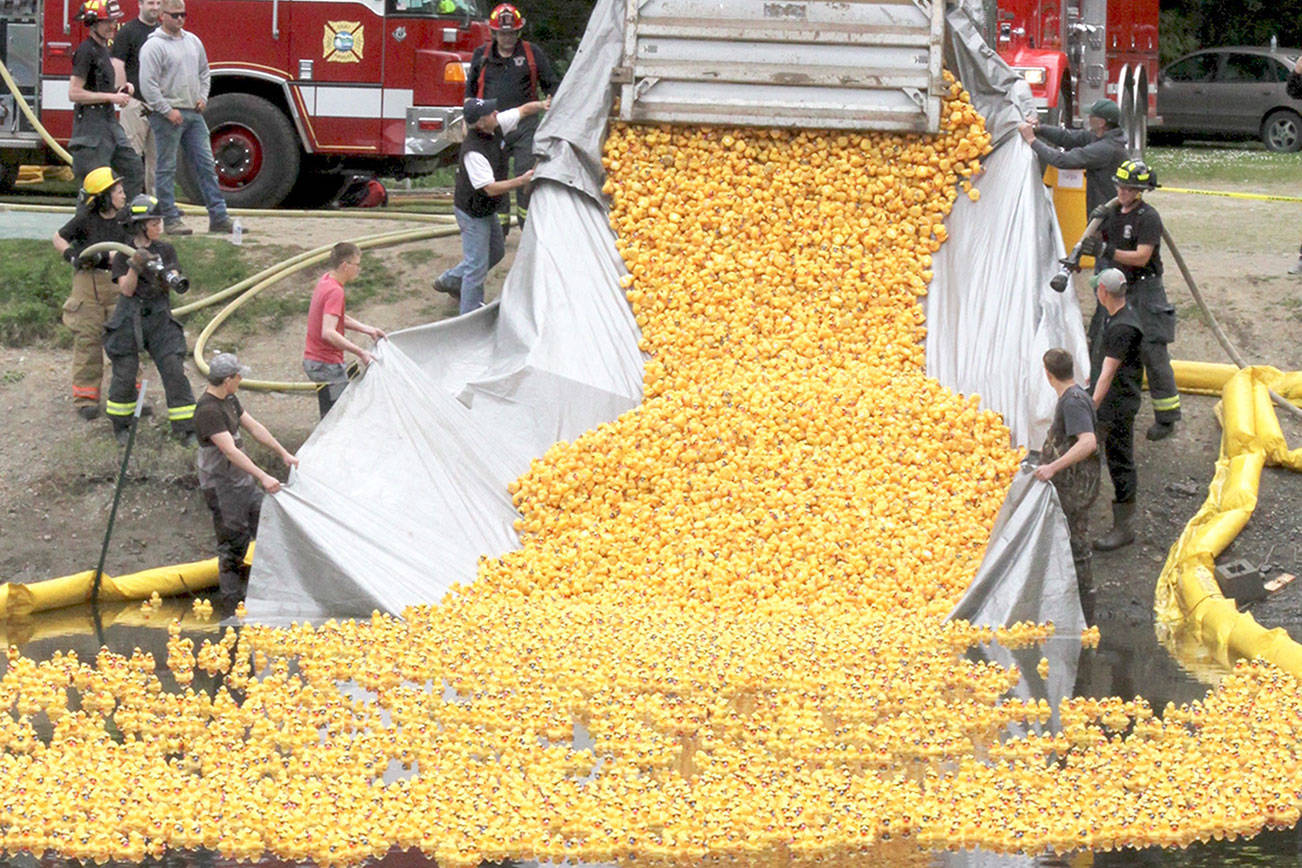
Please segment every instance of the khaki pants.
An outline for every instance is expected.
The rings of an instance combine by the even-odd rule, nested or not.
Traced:
[[[119,120],[133,149],[143,157],[145,169],[144,192],[154,195],[157,154],[155,139],[146,114],[147,110],[145,103],[138,99],[133,99],[120,111]]]
[[[98,406],[104,363],[103,338],[105,324],[111,316],[119,296],[117,285],[111,280],[109,271],[101,269],[77,270],[74,274],[71,294],[62,307],[62,321],[73,333],[72,375],[74,404],[78,406]]]

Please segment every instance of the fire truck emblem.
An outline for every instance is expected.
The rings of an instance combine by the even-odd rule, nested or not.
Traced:
[[[323,47],[323,57],[327,62],[356,63],[362,61],[364,45],[364,26],[360,21],[327,21],[324,28]]]

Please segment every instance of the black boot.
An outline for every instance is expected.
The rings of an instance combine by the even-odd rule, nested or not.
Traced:
[[[1152,441],[1158,441],[1164,439],[1174,433],[1176,426],[1175,421],[1155,421],[1153,425],[1148,428],[1145,435],[1147,440]]]
[[[1093,549],[1100,551],[1112,551],[1133,543],[1135,538],[1133,527],[1133,518],[1135,510],[1135,501],[1123,503],[1112,503],[1113,525],[1111,529],[1106,535],[1092,542]]]
[[[1095,611],[1096,593],[1092,580],[1092,569],[1091,560],[1087,560],[1075,562],[1079,596],[1086,626],[1094,626]]]

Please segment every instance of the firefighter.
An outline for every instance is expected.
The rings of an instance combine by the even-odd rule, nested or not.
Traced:
[[[113,314],[105,328],[104,346],[113,367],[106,409],[119,443],[127,440],[137,398],[136,386],[140,352],[148,351],[163,381],[172,433],[188,447],[196,444],[193,422],[196,401],[182,363],[188,347],[181,326],[171,314],[170,293],[188,290],[188,281],[180,274],[178,257],[172,244],[159,240],[163,231],[163,212],[156,198],[143,194],[132,200],[126,220],[133,229],[135,253],[129,256],[119,252],[113,256],[112,273],[121,294]]]
[[[493,41],[474,50],[467,80],[466,97],[495,101],[501,112],[543,99],[540,92],[553,95],[560,81],[542,47],[519,38],[526,20],[515,6],[503,2],[493,9],[489,18]],[[519,126],[505,137],[506,151],[512,164],[511,175],[521,175],[534,167],[533,142],[540,117],[521,118]],[[529,189],[526,185],[516,191],[516,214],[518,225],[523,227],[527,214]],[[504,232],[509,232],[511,215],[509,197],[503,203],[502,225]]]
[[[110,274],[110,255],[103,253],[83,260],[80,256],[83,249],[107,240],[129,245],[132,237],[119,218],[127,199],[120,179],[107,165],[91,170],[85,177],[81,190],[81,198],[76,215],[52,235],[53,247],[75,268],[70,295],[62,307],[62,321],[73,333],[72,393],[76,411],[83,419],[94,419],[98,414],[103,365],[102,335],[104,325],[112,313],[118,297],[118,289]]]
[[[1105,213],[1100,232],[1101,239],[1093,237],[1084,252],[1098,257],[1098,270],[1116,266],[1126,278],[1128,304],[1133,308],[1144,334],[1142,355],[1155,417],[1145,436],[1150,441],[1160,440],[1172,434],[1181,415],[1181,405],[1167,346],[1175,339],[1176,311],[1168,302],[1162,279],[1163,268],[1160,255],[1162,221],[1155,208],[1143,200],[1143,193],[1158,186],[1155,172],[1140,160],[1127,160],[1118,167],[1113,179],[1117,187],[1118,205]]]
[[[116,107],[128,105],[134,89],[111,56],[109,47],[123,15],[116,0],[85,0],[78,17],[89,29],[89,36],[78,47],[73,56],[72,73],[69,81],[68,98],[74,105],[73,129],[68,148],[73,158],[74,176],[80,183],[92,169],[108,165],[121,177],[128,199],[143,190],[143,162],[132,146],[116,116]]]

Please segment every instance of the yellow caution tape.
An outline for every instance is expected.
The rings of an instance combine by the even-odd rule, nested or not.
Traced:
[[[1302,197],[1252,193],[1241,193],[1228,191],[1208,190],[1161,186],[1159,189],[1163,192],[1212,196],[1237,199],[1268,201],[1302,202]]]
[[[1171,550],[1157,583],[1154,609],[1160,632],[1192,634],[1224,665],[1237,658],[1263,658],[1294,676],[1302,677],[1302,647],[1281,628],[1265,629],[1249,614],[1239,612],[1233,600],[1225,598],[1214,576],[1214,559],[1226,549],[1248,521],[1255,507],[1262,468],[1268,464],[1302,471],[1302,447],[1288,450],[1270,394],[1271,388],[1293,401],[1302,396],[1302,372],[1284,373],[1269,367],[1250,367],[1234,373],[1224,385],[1218,411],[1223,430],[1221,450],[1207,498]]]

